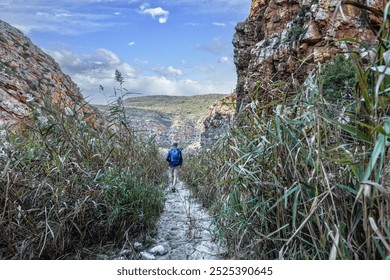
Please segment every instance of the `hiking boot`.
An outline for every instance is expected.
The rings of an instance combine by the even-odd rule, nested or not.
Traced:
[[[171,191],[174,192],[176,192],[176,188],[174,187],[172,187]]]

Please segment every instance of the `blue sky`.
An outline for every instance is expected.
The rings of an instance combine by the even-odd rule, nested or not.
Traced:
[[[251,0],[153,0],[147,1],[127,0],[0,0],[0,19],[7,22],[23,31],[32,41],[55,59],[66,73],[78,84],[87,100],[95,104],[104,104],[109,96],[113,94],[115,70],[119,70],[125,79],[125,87],[128,91],[151,95],[189,95],[213,93],[229,93],[234,89],[236,81],[235,67],[233,61],[233,48],[231,43],[237,22],[244,21],[249,13]],[[101,84],[104,88],[104,95],[98,91]]]

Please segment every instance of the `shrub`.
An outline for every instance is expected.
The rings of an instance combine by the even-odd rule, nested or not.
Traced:
[[[358,82],[357,74],[357,70],[355,65],[352,60],[345,55],[339,54],[332,58],[332,60],[324,64],[321,71],[322,88],[324,97],[329,100],[332,99],[335,101],[342,99],[349,99],[354,98],[354,94],[357,82]]]
[[[302,34],[304,34],[304,30],[305,31],[303,27],[298,25],[293,25],[289,30],[287,34],[286,40],[287,42],[291,42],[299,40]]]

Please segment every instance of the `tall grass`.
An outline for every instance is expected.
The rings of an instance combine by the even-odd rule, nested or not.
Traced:
[[[3,154],[0,160],[0,206],[0,259],[43,259],[94,258],[94,252],[90,249],[109,244],[117,248],[130,245],[131,238],[152,227],[162,208],[163,194],[159,184],[162,172],[157,145],[151,140],[141,140],[119,121],[120,109],[113,104],[112,111],[118,112],[111,115],[104,126],[93,127],[79,111],[74,108],[66,111],[46,100],[45,107],[46,115],[35,109],[30,119],[25,122],[23,127],[17,130],[7,129],[2,144]]]
[[[285,98],[275,98],[273,102],[258,102],[264,91],[252,94],[252,104],[239,114],[238,126],[233,126],[211,151],[191,160],[191,170],[202,170],[200,174],[190,177],[197,190],[212,207],[219,233],[227,240],[232,258],[285,259],[390,259],[390,200],[388,139],[390,135],[389,94],[388,56],[389,52],[388,4],[385,9],[384,24],[377,37],[378,45],[366,50],[375,54],[369,64],[360,57],[360,53],[351,51],[349,55],[354,65],[356,88],[325,88],[327,76],[335,74],[330,66],[320,67],[310,75],[301,89],[295,93],[284,94]],[[277,93],[279,88],[285,89],[284,84],[261,84],[261,88],[271,89]],[[347,39],[346,42],[370,48],[352,39]],[[198,179],[212,173],[206,180]]]

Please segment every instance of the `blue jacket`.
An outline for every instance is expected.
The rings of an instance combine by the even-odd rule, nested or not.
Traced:
[[[174,167],[181,166],[183,161],[181,150],[175,147],[174,147],[170,149],[166,157],[166,161],[168,161],[170,167]],[[171,156],[176,153],[176,149],[178,153],[178,155],[176,158]]]

